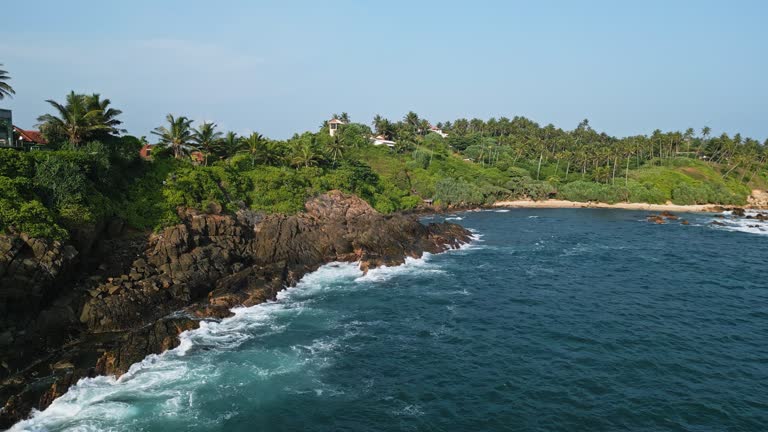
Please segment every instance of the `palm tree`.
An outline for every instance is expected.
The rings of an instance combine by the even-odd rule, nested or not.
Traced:
[[[406,126],[411,132],[416,133],[418,129],[420,124],[420,120],[418,115],[414,111],[410,111],[404,116],[403,121]]]
[[[242,147],[243,143],[240,137],[238,137],[236,133],[232,131],[228,131],[224,136],[224,137],[221,141],[220,153],[222,157],[227,158],[232,156]]]
[[[37,118],[43,132],[47,134],[54,133],[63,133],[72,145],[77,146],[97,132],[104,132],[108,133],[113,130],[113,127],[103,123],[103,111],[89,103],[89,99],[84,95],[77,94],[73,91],[67,95],[65,105],[52,100],[46,101],[57,110],[59,115],[45,114]]]
[[[420,134],[424,136],[427,135],[430,131],[430,124],[428,120],[424,119],[420,119],[419,122],[418,130]]]
[[[110,99],[101,99],[99,93],[95,93],[91,95],[85,95],[86,104],[89,110],[97,110],[101,112],[96,121],[98,124],[102,124],[108,127],[104,132],[116,135],[127,132],[119,127],[122,123],[122,121],[116,118],[123,113],[121,110],[115,109],[110,107],[111,102]]]
[[[346,148],[344,141],[340,135],[335,135],[330,142],[326,146],[327,153],[331,158],[334,162],[342,158]]]
[[[204,166],[207,166],[208,157],[213,151],[215,146],[218,144],[222,137],[222,133],[216,130],[216,124],[211,122],[204,122],[196,129],[194,129],[194,133],[191,140],[203,151],[205,158]]]
[[[707,126],[706,126],[701,129],[701,134],[700,143],[699,147],[701,150],[706,149],[707,142],[709,137],[711,133],[711,128]]]
[[[194,148],[190,143],[193,137],[192,121],[184,116],[174,117],[171,113],[165,117],[169,127],[161,126],[154,129],[151,133],[160,137],[160,146],[170,147],[173,151],[175,159],[179,159],[183,154],[191,152]]]
[[[393,124],[387,119],[377,114],[374,118],[372,123],[376,134],[383,136],[386,138],[392,138],[394,130]]]
[[[245,150],[250,156],[253,168],[256,164],[256,160],[260,160],[264,163],[267,163],[269,150],[267,146],[266,140],[261,134],[254,132],[248,137],[243,139],[243,143],[245,147]]]
[[[301,166],[308,167],[319,165],[320,156],[316,150],[314,145],[310,143],[303,143],[295,148],[291,158],[291,163],[297,168]]]
[[[0,101],[6,97],[12,97],[15,93],[14,89],[6,82],[12,78],[8,76],[8,72],[4,70],[0,70]],[[0,63],[0,68],[4,65]]]

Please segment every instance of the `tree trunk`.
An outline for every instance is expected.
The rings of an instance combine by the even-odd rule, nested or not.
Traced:
[[[540,153],[540,156],[537,171],[537,178],[535,179],[539,180],[540,172],[541,165],[543,157],[543,153]]]
[[[751,183],[755,175],[759,172],[762,167],[764,163],[764,158],[758,162],[758,166],[756,170],[754,170],[748,182],[746,183]]]
[[[736,164],[724,174],[723,174],[722,178],[724,178],[732,171],[737,167],[739,166],[741,162],[739,162]]]
[[[628,174],[630,162],[631,157],[629,155],[627,158],[627,162],[625,174],[625,187],[628,186]]]

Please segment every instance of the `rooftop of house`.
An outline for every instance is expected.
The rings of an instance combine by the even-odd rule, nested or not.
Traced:
[[[196,162],[201,163],[205,160],[205,156],[202,152],[198,151],[192,151],[190,154],[191,159]]]
[[[19,134],[20,138],[24,141],[33,143],[38,144],[47,144],[48,142],[44,137],[39,131],[27,130],[22,129],[14,125],[14,131]]]
[[[330,120],[327,122],[330,124],[346,124],[345,122],[336,118],[334,118]]]

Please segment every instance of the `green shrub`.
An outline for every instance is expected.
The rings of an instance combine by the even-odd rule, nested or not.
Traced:
[[[447,205],[479,205],[484,203],[484,197],[482,191],[475,185],[463,179],[444,178],[437,181],[435,185],[435,199]]]
[[[260,166],[254,170],[243,173],[253,183],[253,188],[248,194],[250,204],[253,209],[269,212],[277,212],[290,214],[303,210],[305,201],[311,191],[311,182],[298,171],[286,168]]]
[[[13,177],[33,177],[34,171],[33,158],[27,153],[12,149],[0,149],[0,176]]]
[[[253,184],[248,177],[242,176],[236,171],[220,166],[210,167],[189,167],[180,169],[173,173],[167,181],[163,193],[166,201],[173,207],[186,207],[206,211],[210,211],[214,209],[222,209],[232,212],[248,204],[249,198],[247,194],[253,189]]]
[[[408,165],[412,169],[419,168],[423,169],[427,169],[429,165],[430,161],[430,152],[422,149],[418,149],[412,153],[411,156],[413,159],[413,163]]]
[[[529,178],[531,177],[529,172],[523,168],[512,166],[512,167],[507,168],[506,173],[509,177],[513,179],[522,178]]]
[[[43,198],[48,207],[59,208],[66,205],[79,204],[83,203],[87,180],[81,168],[82,165],[69,158],[61,157],[57,154],[49,154],[43,159],[38,161],[35,167],[34,184],[36,190]]]
[[[542,200],[550,198],[557,193],[557,189],[550,183],[545,181],[538,181],[532,179],[526,175],[521,175],[525,170],[521,170],[514,173],[515,175],[510,180],[505,183],[505,187],[509,192],[512,197],[519,198],[527,198],[535,200]]]
[[[30,185],[28,180],[21,178],[14,179],[4,176],[0,176],[0,230],[6,230],[12,227],[17,231],[24,232],[33,237],[49,238],[59,240],[67,238],[67,232],[57,224],[53,213],[38,200],[33,198],[28,192]]]
[[[402,210],[409,210],[417,207],[421,203],[421,199],[419,197],[412,195],[408,195],[400,198],[400,206]]]

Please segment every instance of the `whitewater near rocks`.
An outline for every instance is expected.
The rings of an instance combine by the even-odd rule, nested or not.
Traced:
[[[275,298],[284,287],[294,285],[304,275],[331,261],[358,262],[363,270],[403,263],[406,259],[458,247],[470,240],[468,231],[457,225],[446,223],[422,225],[415,216],[379,214],[361,199],[338,192],[331,192],[306,202],[306,212],[295,215],[265,215],[243,210],[234,215],[203,214],[189,211],[180,214],[184,222],[149,238],[145,249],[124,274],[110,277],[95,286],[56,290],[56,279],[47,279],[40,289],[61,296],[51,304],[41,303],[39,311],[28,311],[33,320],[27,327],[44,333],[47,325],[65,328],[78,335],[75,341],[58,346],[51,342],[41,346],[25,345],[23,349],[11,347],[2,354],[17,372],[0,383],[3,408],[0,412],[0,428],[23,418],[31,409],[43,409],[81,378],[102,375],[121,375],[149,355],[162,353],[179,345],[178,334],[198,327],[203,318],[219,319],[232,315],[231,308],[256,305]],[[0,273],[0,289],[20,285],[26,276],[23,272]],[[61,309],[63,304],[69,312],[65,314],[51,314],[50,307]],[[21,289],[2,294],[21,295]],[[37,315],[46,319],[34,321]]]

